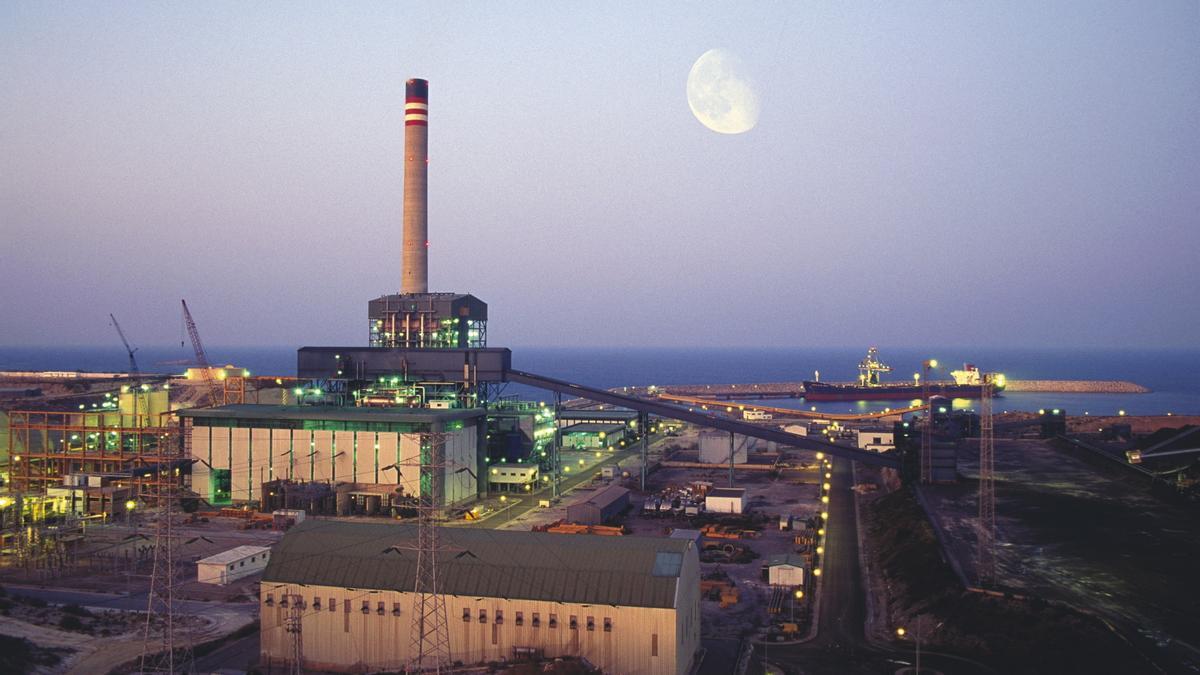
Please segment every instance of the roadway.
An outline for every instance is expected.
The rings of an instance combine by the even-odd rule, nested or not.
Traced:
[[[461,526],[497,529],[522,516],[537,507],[539,500],[550,498],[553,488],[545,487],[520,497],[518,501],[480,520]],[[640,440],[635,447],[617,451],[612,453],[604,452],[600,459],[587,461],[581,469],[574,473],[563,475],[559,482],[559,499],[574,489],[594,478],[596,466],[600,464],[610,464],[633,458],[640,458]],[[665,437],[660,437],[650,441],[651,448]]]
[[[822,573],[818,601],[817,634],[811,641],[788,645],[770,645],[755,650],[755,671],[764,671],[764,657],[775,669],[788,673],[854,673],[869,674],[894,673],[906,669],[910,672],[914,654],[912,650],[878,646],[868,641],[865,634],[866,596],[859,554],[859,535],[855,513],[852,470],[850,461],[834,459],[833,464],[824,558],[820,565]],[[922,671],[974,675],[992,673],[990,669],[963,658],[922,650]]]

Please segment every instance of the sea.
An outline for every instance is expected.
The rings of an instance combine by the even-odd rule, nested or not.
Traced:
[[[909,381],[925,359],[938,359],[940,367],[933,377],[949,379],[949,371],[971,362],[987,372],[1001,372],[1011,379],[1128,380],[1153,390],[1144,394],[1060,394],[1007,392],[995,401],[995,411],[1030,411],[1059,408],[1071,415],[1160,415],[1200,415],[1200,350],[1159,350],[1043,348],[890,348],[880,345],[879,358],[893,367],[889,380]],[[852,381],[857,375],[857,364],[865,354],[865,348],[715,348],[513,347],[513,368],[600,388],[678,384],[717,384],[811,380],[816,370],[825,381]],[[93,347],[0,347],[0,370],[76,370],[106,372],[127,370],[128,360],[123,350]],[[208,350],[210,363],[234,364],[258,375],[287,375],[296,372],[296,346],[213,347]],[[192,355],[190,346],[142,346],[137,352],[138,365],[144,372],[181,373]],[[896,407],[898,402],[827,402],[814,404],[822,412],[853,412]],[[544,401],[551,394],[510,384],[501,392]],[[764,403],[779,407],[813,408],[802,400],[776,399]],[[974,408],[978,402],[956,399],[955,408]]]

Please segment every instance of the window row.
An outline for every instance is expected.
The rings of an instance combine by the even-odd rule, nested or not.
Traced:
[[[533,628],[540,628],[542,624],[540,612],[532,612],[530,624]],[[518,626],[525,626],[525,620],[524,611],[516,611],[513,622]],[[552,629],[559,627],[557,614],[551,612],[548,616],[548,627]],[[596,628],[595,616],[586,616],[586,630],[593,632]],[[462,611],[462,621],[468,623],[472,621],[472,612],[470,608],[464,607]],[[578,617],[570,614],[568,627],[572,630],[578,630],[579,626]],[[611,617],[604,617],[602,623],[604,632],[611,632],[613,626]],[[486,624],[488,620],[486,609],[479,609],[477,619],[479,623]],[[494,617],[494,624],[504,624],[503,610],[496,610]]]
[[[296,607],[306,610],[306,603],[302,596],[291,594],[283,594],[278,604],[281,608]],[[337,612],[338,599],[330,596],[326,605],[328,612]],[[367,600],[361,600],[360,612],[365,615],[372,612],[371,601]],[[387,613],[384,601],[376,601],[374,612],[381,616]],[[311,602],[311,608],[315,611],[322,610],[322,600],[320,596],[314,596]],[[392,602],[391,612],[392,616],[401,616],[401,602]],[[274,593],[267,593],[264,602],[265,606],[271,607],[275,606]],[[351,613],[352,601],[348,599],[341,602],[344,613]]]

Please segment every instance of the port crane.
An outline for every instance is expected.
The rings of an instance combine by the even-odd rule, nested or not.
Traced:
[[[195,353],[196,363],[202,374],[208,394],[208,405],[216,405],[222,395],[222,390],[214,379],[206,353],[204,349],[195,323],[186,303],[186,300],[181,299],[182,309],[185,325]]]

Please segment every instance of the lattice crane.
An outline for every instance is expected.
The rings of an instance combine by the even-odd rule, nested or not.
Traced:
[[[206,353],[204,349],[195,323],[191,315],[185,300],[181,300],[183,315],[187,330],[195,353],[197,365],[200,369],[207,389],[209,393],[209,400],[208,405],[215,405],[221,400],[223,393],[222,389],[214,379]]]
[[[132,379],[135,384],[139,382],[140,378],[140,372],[136,362],[135,355],[137,349],[132,347],[114,315],[110,313],[110,317],[112,324],[116,330],[127,352],[129,363],[129,369]]]

